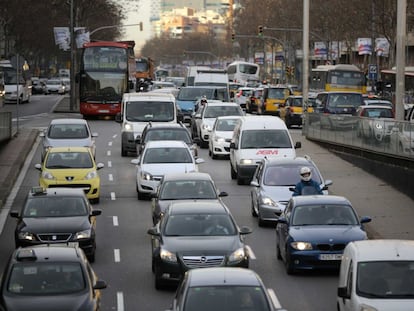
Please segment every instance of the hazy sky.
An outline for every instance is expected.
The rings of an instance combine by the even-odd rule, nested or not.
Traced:
[[[143,22],[143,31],[141,32],[138,25],[134,26],[125,27],[125,36],[121,39],[126,40],[134,40],[136,44],[136,49],[135,47],[136,52],[139,52],[140,48],[150,36],[150,23],[149,21],[151,0],[141,0],[138,12],[135,10],[127,14],[127,20],[124,21],[123,25],[135,24],[139,24],[137,23]]]

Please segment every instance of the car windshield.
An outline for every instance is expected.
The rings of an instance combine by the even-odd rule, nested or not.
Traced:
[[[83,216],[88,215],[88,212],[85,200],[81,197],[71,196],[66,197],[60,196],[47,196],[42,197],[34,197],[29,199],[25,205],[22,217],[64,217]]]
[[[245,149],[270,148],[293,148],[290,140],[288,131],[284,130],[245,130],[241,138],[241,148]]]
[[[188,130],[184,129],[180,130],[168,129],[160,129],[158,130],[149,130],[145,136],[144,142],[147,142],[153,140],[176,140],[183,141],[187,144],[193,143],[192,142],[192,140],[188,131]]]
[[[45,167],[51,169],[61,168],[70,169],[77,169],[90,168],[94,167],[93,162],[91,155],[87,152],[55,152],[48,154],[46,160]]]
[[[289,90],[286,88],[269,88],[268,93],[268,98],[273,99],[282,99],[286,98],[289,93]]]
[[[268,166],[265,171],[264,175],[263,184],[267,186],[293,186],[297,184],[300,180],[300,169],[303,165],[296,164],[298,165],[286,165]],[[316,173],[314,168],[308,165],[307,166],[311,169],[312,173],[312,179],[319,183],[322,182],[320,178],[319,174]]]
[[[217,199],[217,194],[215,190],[214,186],[211,181],[199,180],[187,180],[183,181],[167,181],[163,183],[160,193],[159,199],[163,200],[167,200],[196,199]]]
[[[204,114],[204,118],[216,118],[220,116],[242,115],[242,112],[239,106],[207,106],[205,109]]]
[[[219,236],[236,235],[236,230],[235,226],[228,214],[212,214],[214,215],[206,214],[178,214],[176,215],[170,215],[165,225],[164,234],[167,236]]]
[[[158,102],[154,101],[132,101],[126,103],[125,116],[128,121],[133,122],[150,122],[148,121],[157,122],[164,122],[173,121],[175,117],[174,114],[174,103],[165,101]]]
[[[183,306],[186,311],[208,311],[215,310],[238,311],[243,310],[266,311],[272,310],[267,301],[265,293],[261,287],[251,286],[226,285],[224,286],[210,286],[190,287]]]
[[[379,261],[359,262],[357,268],[356,293],[360,296],[368,298],[403,299],[405,298],[414,299],[414,261],[395,261]]]
[[[47,136],[52,139],[79,139],[88,138],[89,136],[88,131],[85,125],[81,124],[55,124],[57,125],[52,125],[49,127]]]
[[[238,121],[238,119],[223,119],[217,121],[216,130],[219,131],[233,131]]]
[[[293,212],[292,219],[292,226],[318,225],[358,225],[359,222],[355,213],[351,207],[347,205],[310,205],[296,206]]]
[[[150,148],[145,150],[143,161],[144,164],[161,163],[191,163],[193,162],[191,154],[188,149],[184,148],[166,147],[162,147],[158,148]]]
[[[347,107],[351,106],[356,108],[362,105],[363,104],[362,95],[360,94],[342,94],[338,93],[340,94],[331,94],[330,97],[329,102],[329,106],[334,107]]]
[[[79,263],[59,262],[55,263],[51,262],[36,262],[22,262],[13,265],[8,282],[7,291],[16,295],[30,295],[43,296],[69,294],[84,290],[86,287],[83,271]]]
[[[392,118],[392,111],[391,109],[379,108],[366,108],[365,111],[364,115],[365,117],[376,118]]]

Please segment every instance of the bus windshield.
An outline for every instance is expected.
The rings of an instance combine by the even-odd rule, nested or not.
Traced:
[[[87,72],[83,77],[83,82],[81,85],[81,100],[101,99],[102,100],[119,101],[122,99],[122,95],[127,89],[127,77],[124,73],[120,73],[94,72]]]
[[[328,82],[332,85],[345,85],[358,86],[362,86],[364,83],[364,76],[362,72],[339,71],[338,71],[331,71],[328,76]]]

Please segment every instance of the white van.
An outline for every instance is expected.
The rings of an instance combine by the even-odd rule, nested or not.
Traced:
[[[296,158],[296,149],[301,147],[301,142],[294,143],[284,121],[278,117],[274,116],[260,116],[245,116],[241,118],[239,123],[235,127],[230,145],[230,153],[231,179],[237,179],[238,184],[246,184],[250,183],[257,166],[264,157],[281,157]]]
[[[194,86],[214,86],[229,87],[229,82],[228,75],[226,70],[212,69],[198,69],[194,78]]]
[[[340,268],[337,303],[338,311],[414,311],[414,240],[367,240],[351,242],[345,247]]]
[[[137,153],[137,148],[136,144],[140,141],[141,134],[145,126],[150,122],[157,124],[173,123],[177,123],[177,111],[175,97],[170,93],[145,92],[143,93],[124,93],[121,105],[121,112],[117,114],[115,118],[116,122],[121,123],[122,129],[121,128],[122,137],[121,156],[127,156],[128,152]]]

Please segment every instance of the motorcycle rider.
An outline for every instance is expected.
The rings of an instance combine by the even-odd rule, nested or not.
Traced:
[[[300,169],[301,182],[297,183],[293,192],[292,196],[297,196],[307,194],[311,195],[312,194],[323,194],[323,192],[319,183],[312,179],[312,177],[311,169],[305,166]]]

